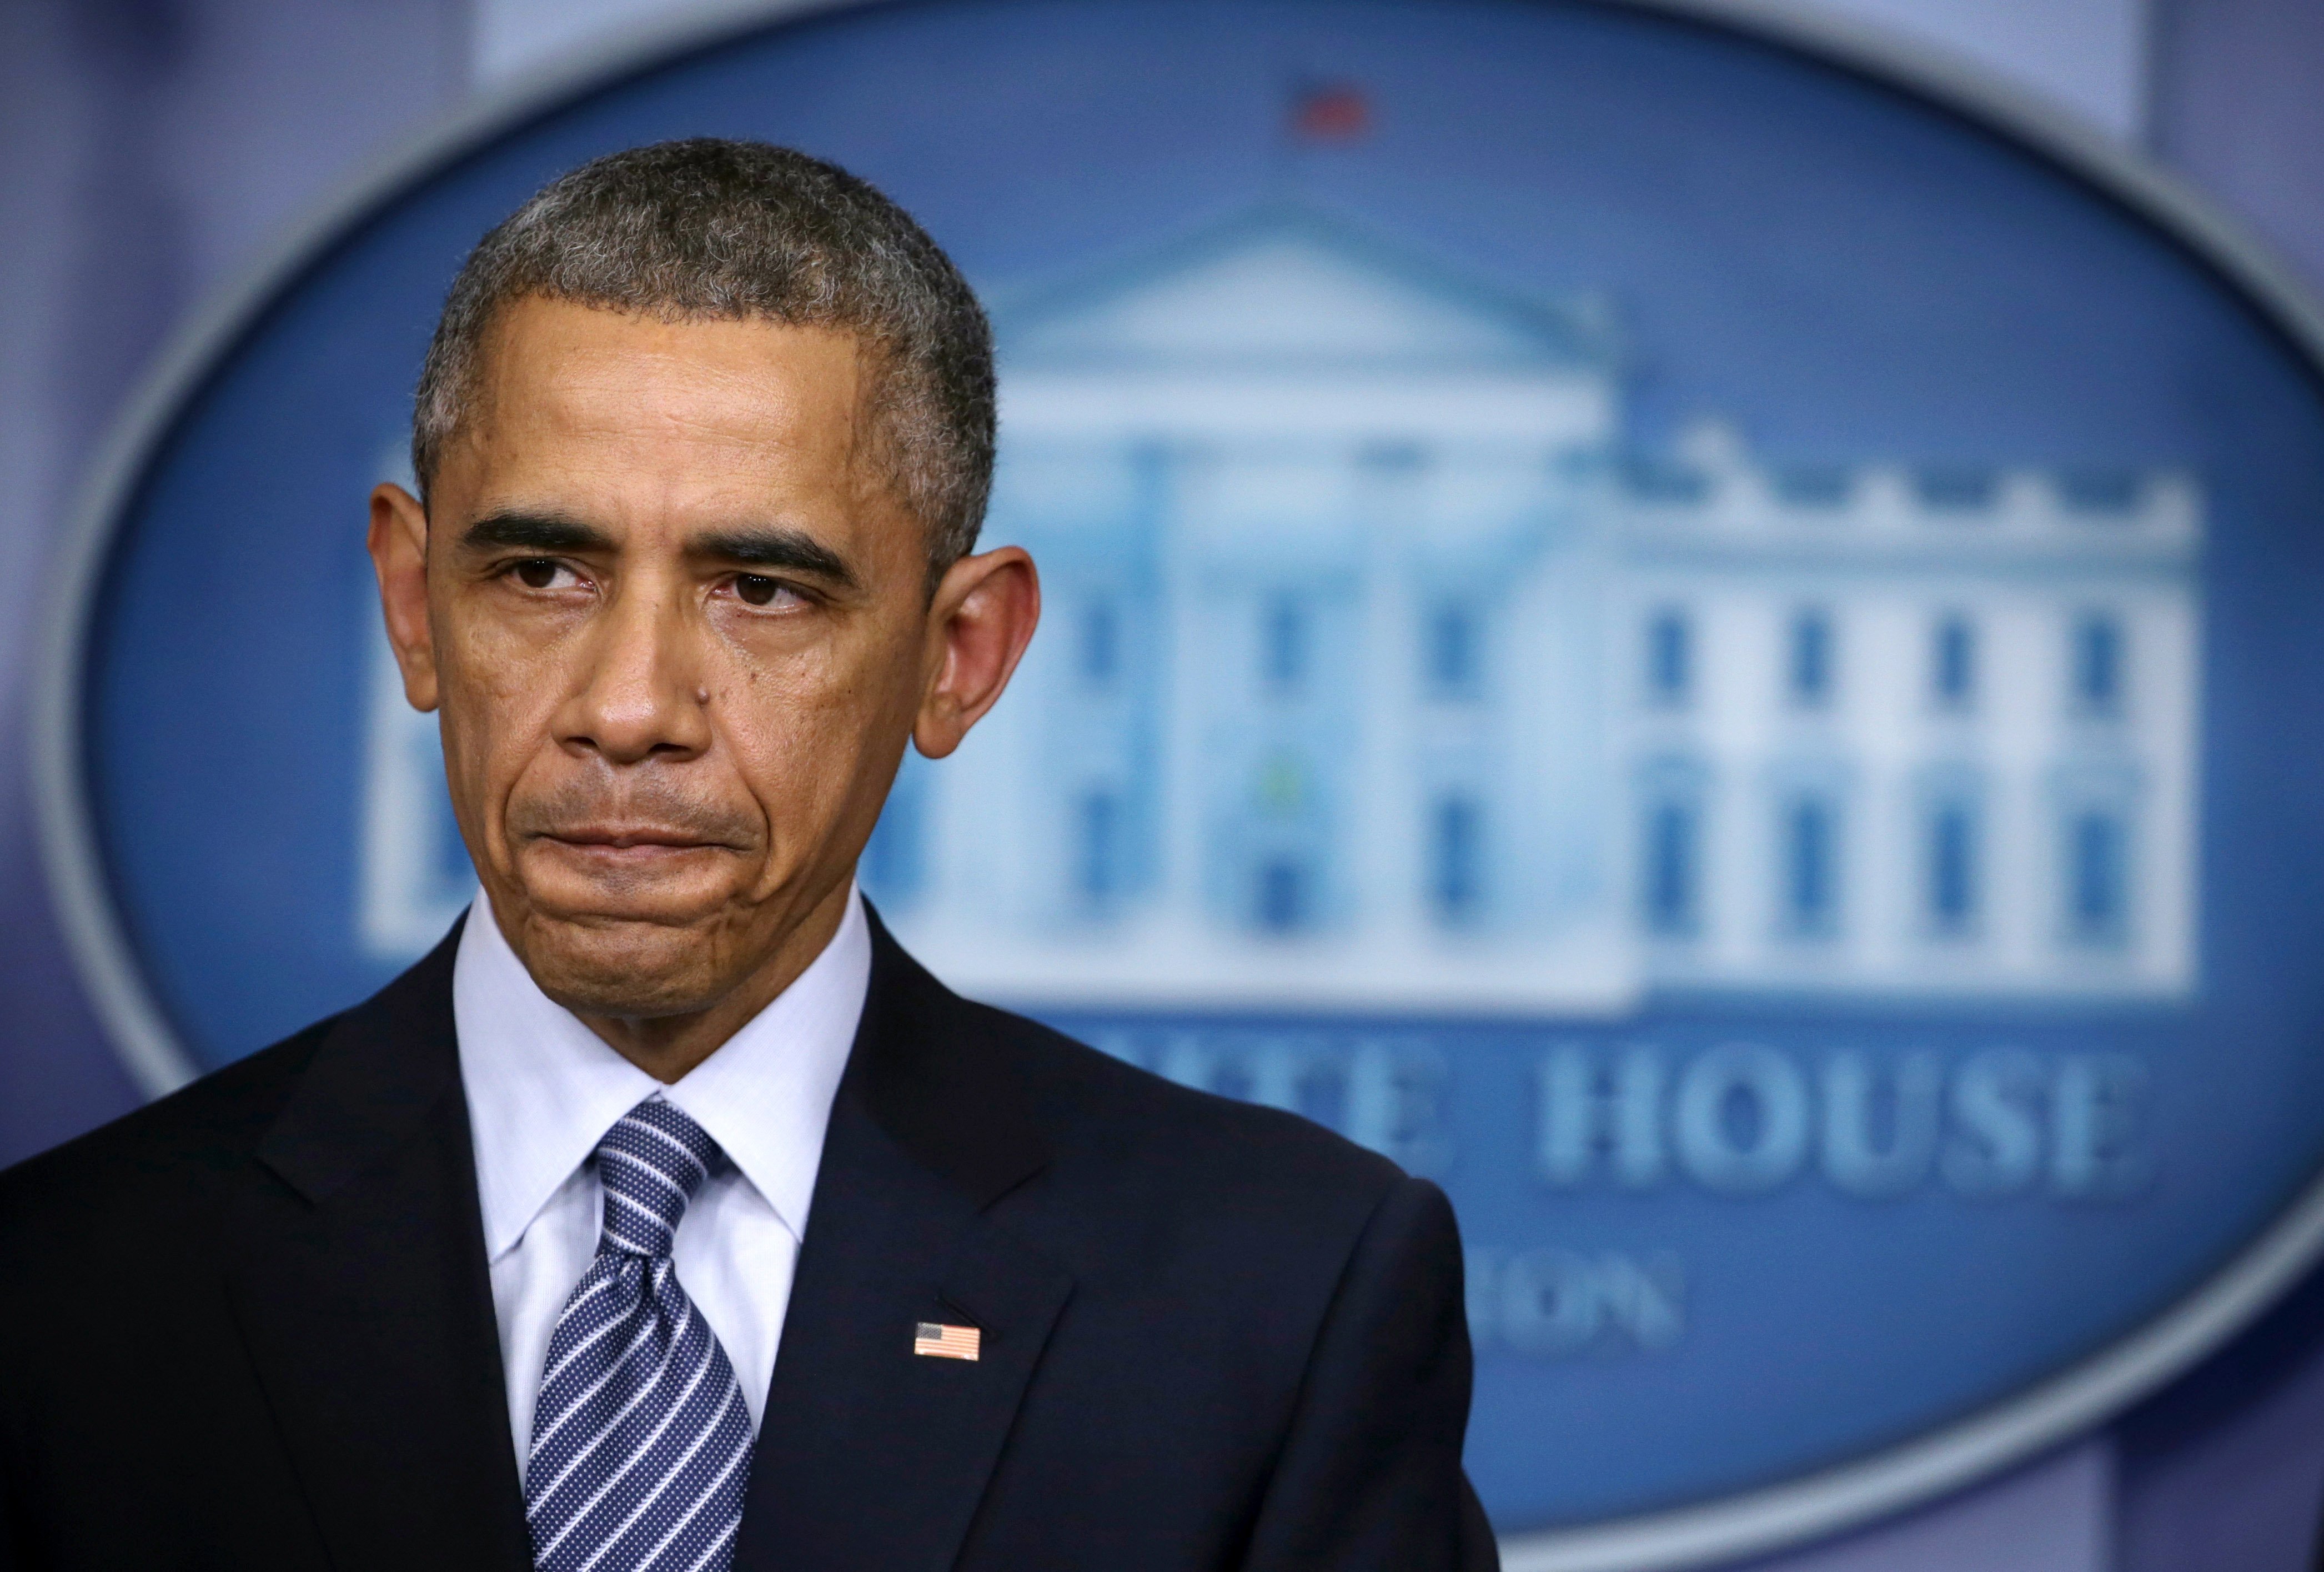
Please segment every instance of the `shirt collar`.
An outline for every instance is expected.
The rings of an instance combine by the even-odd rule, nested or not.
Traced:
[[[872,944],[859,893],[851,890],[838,932],[798,978],[685,1078],[666,1087],[623,1058],[542,992],[508,945],[480,892],[465,926],[455,964],[453,1000],[462,1077],[469,1108],[488,1259],[497,1261],[513,1248],[560,1186],[586,1161],[611,1125],[638,1103],[659,1093],[701,1124],[796,1237],[803,1237],[832,1101],[854,1037],[868,988]]]

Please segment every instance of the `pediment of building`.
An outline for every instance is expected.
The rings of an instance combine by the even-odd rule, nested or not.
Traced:
[[[1010,371],[1266,369],[1278,374],[1309,369],[1572,372],[1608,368],[1613,356],[1608,312],[1584,301],[1541,305],[1491,288],[1340,222],[1300,208],[1252,213],[1128,263],[996,307],[996,326],[1004,364]]]

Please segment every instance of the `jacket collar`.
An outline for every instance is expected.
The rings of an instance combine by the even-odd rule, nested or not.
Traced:
[[[256,1147],[257,1159],[310,1203],[324,1203],[351,1180],[410,1142],[440,1103],[458,1090],[458,1061],[451,1004],[455,960],[466,919],[464,913],[433,951],[365,1003],[335,1019],[282,1111]]]
[[[734,1566],[737,1572],[941,1571],[955,1562],[1032,1373],[1073,1289],[1072,1278],[1007,1228],[1010,1202],[1035,1188],[1050,1158],[1028,1083],[999,1017],[956,998],[916,964],[875,920],[873,971],[863,1021],[836,1099],[761,1430]],[[974,1363],[916,1355],[913,1334],[923,1321],[977,1327],[982,1347]]]
[[[363,1572],[421,1566],[517,1572],[531,1564],[511,1441],[465,1102],[460,1095],[450,994],[456,930],[437,950],[379,994],[331,1023],[281,1113],[256,1147],[257,1170],[230,1196],[224,1223],[230,1299],[335,1567]]]
[[[1050,1153],[1019,1065],[987,1025],[986,1013],[954,995],[905,951],[867,904],[873,934],[873,972],[863,1017],[842,1087],[903,1151],[957,1188],[971,1207],[980,1211],[1047,1166]]]

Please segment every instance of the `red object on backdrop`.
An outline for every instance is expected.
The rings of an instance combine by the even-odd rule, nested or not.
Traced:
[[[1301,88],[1295,99],[1291,125],[1294,133],[1302,139],[1319,142],[1342,142],[1359,139],[1371,128],[1371,108],[1368,97],[1359,88],[1347,83],[1332,83]]]

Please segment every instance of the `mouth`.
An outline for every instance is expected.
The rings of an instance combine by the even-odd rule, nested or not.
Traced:
[[[701,851],[739,851],[740,847],[695,831],[650,825],[586,825],[536,832],[532,838],[552,846],[587,855],[643,860],[659,856]]]
[[[722,906],[753,866],[750,847],[717,826],[597,819],[534,826],[516,837],[517,865],[510,869],[537,914],[550,921],[581,923],[584,927],[642,922],[655,926],[685,925]]]

